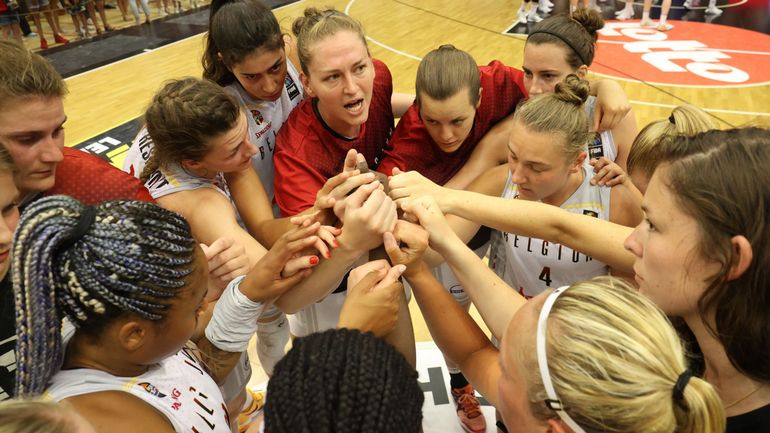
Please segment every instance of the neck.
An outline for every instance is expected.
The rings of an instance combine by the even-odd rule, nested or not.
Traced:
[[[148,366],[136,364],[130,361],[131,356],[124,351],[117,347],[112,346],[108,347],[100,342],[94,342],[92,338],[76,331],[69,343],[66,349],[63,369],[87,368],[103,371],[118,377],[131,377],[138,376],[146,372],[148,368]]]
[[[541,202],[555,206],[561,206],[569,197],[575,193],[582,183],[584,178],[584,171],[581,166],[579,169],[573,173],[570,174],[564,186],[556,193],[542,199]]]
[[[323,105],[319,99],[317,105],[319,114],[328,127],[338,134],[348,138],[353,138],[357,137],[361,129],[361,125],[352,125],[336,119],[332,119],[325,110]]]
[[[198,177],[208,179],[214,179],[217,173],[216,171],[212,171],[205,168],[199,168],[195,169],[187,167],[183,167],[186,171]]]
[[[731,363],[721,342],[710,333],[698,314],[694,314],[684,320],[693,333],[704,356],[705,366],[704,379],[710,383],[717,391],[726,407],[726,416],[733,416],[742,414],[770,404],[770,388],[767,384],[750,378],[736,369]]]

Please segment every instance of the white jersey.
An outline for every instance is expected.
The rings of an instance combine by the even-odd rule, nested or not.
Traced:
[[[194,348],[184,348],[177,353],[152,366],[144,374],[134,377],[118,377],[102,371],[84,368],[60,371],[53,377],[49,387],[44,394],[44,398],[56,401],[85,394],[108,391],[119,391],[126,392],[140,399],[164,415],[178,433],[231,433],[227,411],[223,398],[217,385],[201,365],[194,353]]]
[[[609,273],[607,265],[571,248],[539,239],[493,231],[491,243],[490,265],[499,277],[525,297],[529,298],[535,296],[550,287],[558,287]],[[592,186],[590,182],[592,169],[588,164],[583,164],[584,178],[582,183],[575,192],[559,207],[573,213],[589,215],[605,220],[609,220],[611,187]],[[502,198],[516,199],[519,194],[509,172]]]
[[[223,194],[231,201],[226,182],[222,173],[217,173],[213,180],[196,176],[186,171],[177,164],[173,164],[167,168],[155,170],[144,183],[154,200],[177,192],[206,188],[212,188]],[[123,170],[136,177],[140,177],[151,154],[154,145],[145,126],[139,133],[126,154]]]
[[[273,185],[274,173],[273,155],[275,147],[275,138],[280,128],[286,120],[291,112],[303,99],[303,89],[297,70],[287,57],[287,73],[283,89],[280,98],[275,101],[265,101],[252,98],[237,81],[225,86],[226,91],[237,99],[241,105],[246,108],[250,137],[250,141],[258,148],[258,152],[252,157],[252,164],[262,183],[271,203],[274,196],[274,189]]]
[[[612,161],[616,160],[618,154],[617,149],[611,130],[608,130],[598,133],[592,141],[588,143],[588,159],[595,159],[603,156]],[[584,108],[591,124],[592,124],[595,111],[596,97],[590,95],[584,105]]]

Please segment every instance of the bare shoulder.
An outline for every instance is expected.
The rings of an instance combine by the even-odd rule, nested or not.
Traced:
[[[128,393],[119,391],[106,391],[86,394],[65,399],[71,406],[91,424],[98,433],[127,433],[142,432],[173,433],[174,429],[168,419],[156,409],[138,398]]]

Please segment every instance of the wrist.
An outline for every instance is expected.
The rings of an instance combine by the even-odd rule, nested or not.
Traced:
[[[420,259],[419,261],[413,264],[406,268],[402,275],[408,280],[415,278],[417,278],[422,275],[426,272],[430,273],[430,269],[424,261]]]

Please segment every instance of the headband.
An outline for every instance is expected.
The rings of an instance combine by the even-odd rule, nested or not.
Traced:
[[[566,38],[554,32],[546,30],[536,30],[528,34],[528,38],[535,34],[541,33],[546,34],[553,36],[557,38],[563,42],[572,49],[584,65],[589,66],[586,60],[583,56],[571,42]]]
[[[60,250],[65,250],[71,247],[86,234],[95,221],[96,215],[96,208],[92,206],[85,206],[81,212],[77,222],[74,228],[61,242],[58,248]]]
[[[580,427],[569,415],[564,409],[563,405],[556,393],[551,380],[548,364],[546,350],[546,326],[548,317],[553,305],[560,294],[567,290],[570,286],[562,286],[551,293],[546,300],[540,313],[537,326],[536,343],[537,359],[542,381],[545,389],[547,398],[544,402],[548,408],[556,412],[560,419],[576,433],[585,433],[585,430]]]

